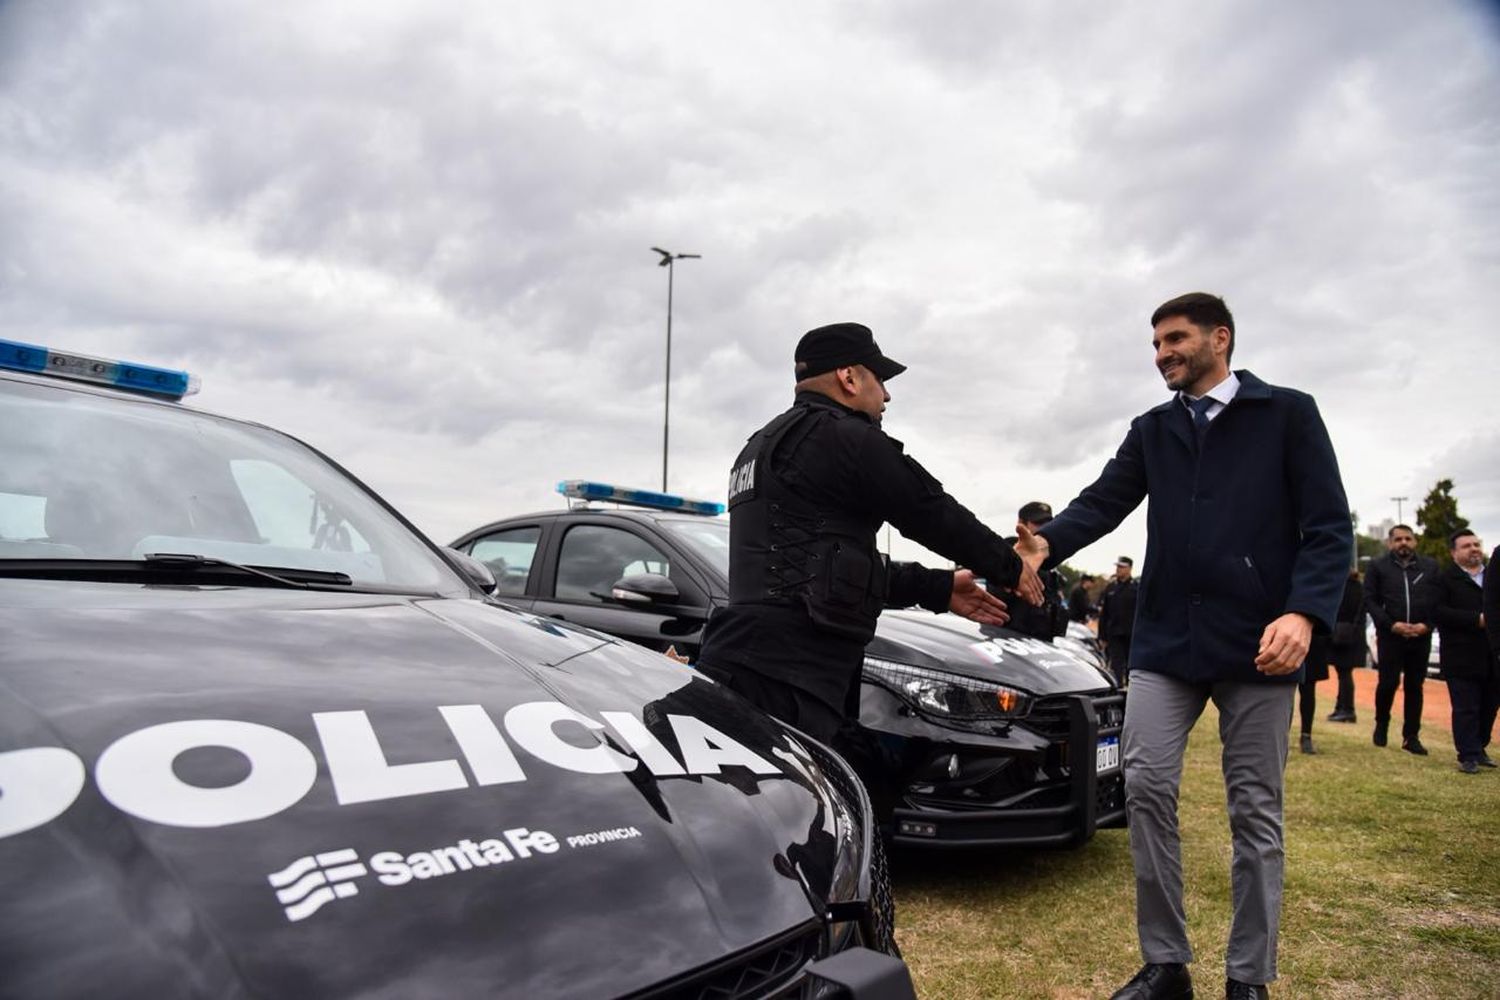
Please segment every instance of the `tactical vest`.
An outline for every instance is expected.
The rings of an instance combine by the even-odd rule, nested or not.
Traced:
[[[787,479],[795,480],[799,474],[794,468],[776,472],[772,461],[779,451],[802,445],[816,462],[821,443],[825,449],[834,445],[834,421],[849,417],[841,411],[798,404],[750,437],[731,470],[728,495],[731,518],[730,545],[730,603],[803,607],[814,624],[827,631],[862,642],[871,640],[886,593],[886,566],[874,545],[879,519],[816,505],[794,493]]]

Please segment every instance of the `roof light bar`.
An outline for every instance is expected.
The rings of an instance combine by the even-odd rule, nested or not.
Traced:
[[[608,484],[579,480],[568,480],[557,483],[556,491],[565,496],[584,500],[605,501],[629,505],[710,516],[722,514],[726,509],[725,504],[709,501],[695,500],[675,495],[615,486]]]
[[[67,378],[177,399],[199,391],[199,378],[184,371],[52,350],[42,346],[0,339],[0,368]]]

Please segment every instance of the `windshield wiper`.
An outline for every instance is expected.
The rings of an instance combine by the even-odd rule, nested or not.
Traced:
[[[119,560],[72,558],[20,559],[0,559],[0,577],[63,580],[88,580],[102,582],[153,580],[161,576],[180,575],[186,577],[216,573],[267,580],[280,587],[306,589],[322,586],[349,587],[353,578],[341,572],[288,567],[255,567],[207,556],[188,553],[149,553],[139,560]]]
[[[293,567],[262,568],[192,553],[145,553],[142,560],[148,565],[178,568],[227,568],[268,579],[288,587],[305,589],[314,584],[322,584],[346,586],[352,584],[352,578],[342,572],[305,569]]]

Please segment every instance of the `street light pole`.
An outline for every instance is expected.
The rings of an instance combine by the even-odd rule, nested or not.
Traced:
[[[1403,523],[1402,505],[1405,501],[1410,500],[1408,496],[1391,497],[1390,499],[1398,504],[1398,512],[1397,523]]]
[[[666,345],[664,391],[664,411],[662,473],[662,493],[668,490],[668,459],[669,437],[672,310],[674,269],[675,261],[681,259],[700,259],[702,254],[690,253],[675,253],[656,247],[650,247],[653,251],[662,256],[658,266],[667,268],[669,273],[666,330]]]

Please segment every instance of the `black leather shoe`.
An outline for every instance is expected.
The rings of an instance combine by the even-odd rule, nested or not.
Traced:
[[[1124,986],[1112,995],[1110,1000],[1193,1000],[1194,994],[1190,976],[1186,966],[1182,964],[1160,964],[1148,963]]]
[[[1312,755],[1317,753],[1312,741],[1311,734],[1302,734],[1299,743],[1299,749],[1302,754]]]
[[[1491,758],[1486,754],[1481,754],[1477,762],[1480,766],[1488,768],[1495,768],[1500,765],[1497,765],[1496,761]]]
[[[1468,760],[1463,760],[1458,763],[1458,770],[1466,774],[1477,774],[1479,769],[1479,765],[1476,761]]]
[[[1226,978],[1226,985],[1225,996],[1226,1000],[1268,1000],[1269,994],[1267,986],[1260,984],[1249,984]]]
[[[1429,752],[1417,737],[1403,740],[1402,747],[1403,750],[1418,756],[1428,756]]]
[[[1387,726],[1377,722],[1374,729],[1372,737],[1373,744],[1378,747],[1384,747],[1388,744],[1387,730]]]

